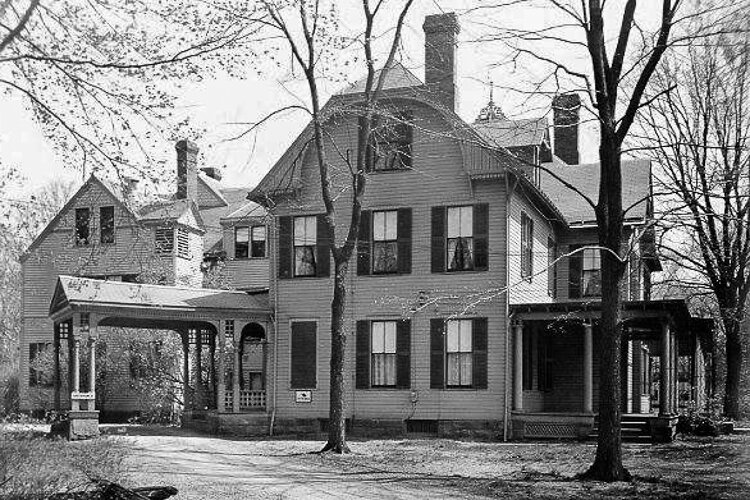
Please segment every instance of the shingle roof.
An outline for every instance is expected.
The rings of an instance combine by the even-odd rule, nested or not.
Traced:
[[[622,187],[623,209],[631,209],[625,214],[626,219],[641,219],[647,216],[647,198],[651,192],[651,166],[649,160],[622,160]],[[542,170],[541,179],[541,189],[561,211],[569,223],[594,222],[596,218],[593,208],[579,195],[563,184],[549,172]],[[599,163],[568,165],[555,156],[553,162],[541,164],[543,167],[573,185],[594,202],[598,201],[599,181]]]
[[[204,309],[235,310],[247,312],[269,311],[268,293],[248,294],[244,292],[226,290],[193,288],[178,286],[168,286],[108,281],[61,275],[54,294],[50,311],[50,315],[68,305],[78,305],[93,304],[120,307],[154,308],[176,310],[187,310],[191,311]]]
[[[534,119],[506,120],[494,120],[474,123],[473,127],[490,145],[497,147],[509,147],[533,145],[538,145],[547,139],[548,125],[546,118],[536,118]]]
[[[397,88],[404,88],[422,86],[423,82],[399,62],[394,62],[389,70],[383,83],[382,89],[385,90]],[[343,90],[340,94],[351,94],[364,92],[367,79],[368,78],[364,77]],[[377,81],[383,69],[375,71],[374,81]]]

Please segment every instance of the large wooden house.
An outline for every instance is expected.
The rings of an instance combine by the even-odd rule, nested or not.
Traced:
[[[346,320],[351,336],[347,346],[347,416],[354,432],[477,434],[513,437],[586,437],[594,430],[598,399],[600,262],[593,209],[565,183],[596,200],[598,185],[598,164],[579,164],[579,96],[567,93],[554,98],[554,134],[545,119],[509,120],[492,100],[471,125],[455,114],[457,17],[446,13],[425,18],[426,82],[398,63],[388,70],[379,109],[382,132],[375,137],[356,259],[350,269]],[[331,262],[318,222],[324,210],[308,126],[251,193],[222,190],[212,177],[196,173],[193,144],[178,143],[178,198],[139,213],[103,182],[92,177],[32,246],[25,258],[23,366],[49,343],[60,360],[67,348],[69,376],[65,377],[59,360],[53,381],[58,405],[64,407],[71,392],[76,410],[89,394],[81,389],[74,360],[82,356],[77,342],[111,326],[179,331],[184,347],[185,421],[223,432],[266,433],[269,429],[320,432],[327,425],[329,393]],[[633,159],[622,164],[629,268],[623,288],[626,339],[623,343],[622,406],[633,432],[670,439],[678,408],[703,397],[704,356],[711,323],[692,317],[684,301],[651,299],[651,273],[661,268],[654,241],[650,162]],[[363,91],[361,82],[332,97],[324,107],[338,220],[347,220],[350,209],[346,157],[356,155],[358,118],[355,112]],[[162,286],[128,282],[155,261],[165,273]],[[204,273],[222,261],[229,290],[195,287],[212,284]],[[33,394],[47,390],[33,385],[22,389],[24,405],[33,409]],[[113,209],[117,223],[107,222]],[[122,281],[102,281],[116,275]]]

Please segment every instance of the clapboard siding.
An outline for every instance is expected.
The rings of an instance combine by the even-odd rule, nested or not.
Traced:
[[[466,317],[488,317],[488,390],[430,390],[430,318],[441,318],[464,310],[469,293],[502,287],[505,280],[505,202],[504,181],[498,180],[471,183],[462,168],[463,161],[459,144],[445,137],[449,128],[424,106],[411,106],[418,124],[414,132],[414,170],[370,174],[363,204],[367,210],[412,208],[412,274],[384,276],[356,276],[353,257],[348,276],[349,299],[346,312],[346,324],[350,335],[347,344],[347,412],[358,418],[475,419],[502,419],[505,363],[505,296],[500,292],[476,306]],[[277,414],[289,417],[326,417],[328,413],[331,277],[272,280],[272,299],[277,292],[278,343],[279,353]],[[411,389],[355,389],[355,349],[354,334],[357,320],[398,319],[416,300],[421,290],[428,300],[457,295],[457,300],[441,300],[411,315]],[[489,206],[489,270],[463,273],[431,273],[431,210],[433,206],[467,205],[486,202]],[[294,391],[290,390],[290,322],[315,318],[318,324],[317,388],[313,392],[313,403],[294,403]],[[278,205],[275,216],[322,213],[316,167],[308,156],[302,168],[303,190],[295,200]],[[339,150],[356,154],[356,126],[343,121],[330,132]],[[335,188],[343,191],[337,203],[337,221],[348,221],[350,210],[346,175],[334,176]],[[272,277],[277,275],[276,238],[272,238],[271,261]],[[340,242],[343,230],[339,229],[337,236]],[[412,390],[417,403],[412,405]]]

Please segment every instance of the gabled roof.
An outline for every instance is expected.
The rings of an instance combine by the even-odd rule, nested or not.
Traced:
[[[206,189],[215,200],[214,204],[208,205],[204,205],[202,200],[199,199],[199,204],[202,209],[204,207],[211,208],[222,206],[226,206],[229,204],[223,195],[221,182],[201,172],[198,172],[198,180]]]
[[[553,162],[541,164],[544,168],[541,173],[541,188],[551,200],[561,211],[570,224],[595,222],[596,218],[593,208],[579,195],[563,184],[551,174],[548,170],[573,185],[594,202],[598,200],[600,170],[600,163],[594,163],[575,165],[568,165],[557,157],[553,157]],[[626,220],[642,220],[649,216],[647,199],[651,196],[651,165],[649,160],[622,160],[622,191],[623,209],[628,210],[625,216]]]
[[[223,238],[221,222],[224,217],[239,210],[248,203],[247,197],[248,189],[244,188],[225,188],[221,190],[222,195],[227,202],[227,206],[212,208],[204,208],[200,210],[205,224],[206,233],[204,236],[204,252],[218,252],[223,250],[222,238]],[[265,210],[261,209],[265,215]]]
[[[394,62],[387,73],[381,90],[386,90],[390,89],[416,87],[424,85],[424,83],[409,70],[399,62]],[[343,90],[340,94],[354,94],[364,92],[368,78],[364,77]],[[375,71],[374,81],[378,81],[383,69]]]
[[[122,196],[121,191],[110,183],[101,179],[92,173],[89,177],[79,189],[57,213],[53,219],[49,222],[38,236],[33,241],[19,259],[22,263],[28,258],[29,254],[39,246],[43,241],[54,229],[63,217],[84,193],[92,186],[98,186],[111,196],[117,205],[126,213],[137,219],[138,217],[127,204]]]
[[[545,117],[528,119],[508,120],[510,119],[475,122],[473,125],[474,129],[490,144],[496,147],[503,147],[507,148],[512,147],[535,145],[539,145],[547,139],[549,125]]]
[[[144,284],[99,280],[88,278],[60,275],[50,306],[50,315],[70,306],[94,305],[115,307],[194,311],[203,309],[234,310],[246,312],[269,312],[268,293],[249,294],[244,292],[216,289],[210,289]]]
[[[198,208],[192,200],[184,199],[178,199],[156,204],[146,207],[141,211],[140,220],[147,223],[152,222],[170,221],[177,222],[184,222],[183,216],[189,211],[194,216],[198,229],[204,229],[205,224]]]
[[[265,217],[267,213],[265,209],[257,203],[248,200],[243,206],[221,218],[222,223],[226,222],[229,223],[244,220],[250,218],[256,219]]]

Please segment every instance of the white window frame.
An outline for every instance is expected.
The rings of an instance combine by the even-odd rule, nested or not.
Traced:
[[[458,320],[450,320],[446,321],[445,330],[446,337],[445,348],[445,360],[446,364],[445,371],[445,384],[447,388],[464,388],[473,386],[473,367],[474,363],[473,336],[473,321],[470,319],[462,319]],[[451,367],[454,362],[457,367],[457,378],[453,378]]]
[[[446,269],[450,272],[470,271],[474,269],[474,236],[473,231],[474,205],[463,205],[459,206],[447,207],[446,214]],[[468,246],[468,265],[464,263],[464,267],[452,267],[455,255],[455,248],[460,243]]]

